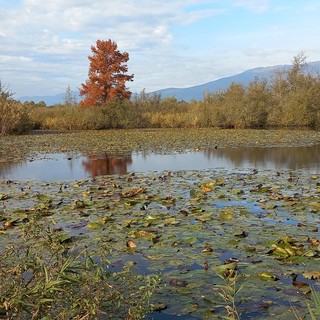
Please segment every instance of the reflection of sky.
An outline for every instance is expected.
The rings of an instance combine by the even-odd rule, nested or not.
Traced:
[[[148,155],[147,157],[143,157],[138,154],[132,155],[132,164],[128,166],[128,171],[133,172],[160,171],[165,170],[197,170],[215,168],[219,168],[234,169],[234,164],[227,159],[219,158],[216,157],[212,158],[206,158],[202,152],[198,152],[196,153],[186,153],[170,155],[161,155],[161,156],[154,154]]]
[[[84,171],[82,167],[82,159],[81,157],[70,160],[67,159],[67,155],[63,154],[56,154],[50,159],[44,159],[32,161],[23,162],[12,168],[6,172],[1,172],[1,166],[0,169],[0,177],[5,179],[22,180],[30,179],[43,180],[72,180],[89,177],[89,174]]]
[[[208,149],[196,152],[181,153],[177,153],[169,155],[163,155],[154,153],[146,154],[134,153],[119,161],[112,161],[113,156],[108,154],[98,157],[99,161],[94,162],[94,157],[90,156],[90,164],[94,164],[96,169],[103,169],[107,168],[109,171],[97,170],[107,174],[118,172],[134,172],[190,170],[218,169],[221,168],[229,170],[235,169],[239,170],[244,169],[261,169],[280,170],[287,169],[294,170],[301,169],[316,175],[320,172],[320,146],[314,146],[312,147],[293,147],[271,148],[230,148]],[[84,163],[88,162],[88,158],[84,156],[73,157],[70,161],[66,154],[54,154],[50,155],[50,159],[46,159],[16,163],[12,162],[0,163],[0,178],[18,180],[34,179],[43,180],[73,180],[77,179],[88,178],[93,172],[90,167],[85,168]]]

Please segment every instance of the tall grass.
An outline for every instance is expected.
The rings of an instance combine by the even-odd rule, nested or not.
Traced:
[[[22,242],[20,246],[11,246],[9,241],[5,249],[1,251],[0,285],[0,319],[7,319],[91,319],[141,319],[152,310],[150,299],[159,281],[158,276],[147,276],[134,274],[127,264],[122,270],[115,272],[110,271],[107,256],[111,249],[108,246],[108,242],[100,239],[90,246],[73,244],[70,236],[52,225],[38,222],[35,217],[25,224],[22,235]]]

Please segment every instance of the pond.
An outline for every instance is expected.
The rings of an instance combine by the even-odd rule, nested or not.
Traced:
[[[314,306],[310,292],[312,288],[320,291],[320,241],[319,237],[320,219],[320,133],[315,131],[273,130],[189,130],[96,131],[92,132],[0,137],[0,251],[5,258],[1,260],[0,282],[10,299],[13,295],[11,288],[21,292],[15,281],[21,281],[28,304],[37,287],[37,282],[28,280],[28,287],[14,270],[17,263],[22,266],[30,262],[29,254],[33,253],[47,262],[48,253],[58,245],[64,258],[86,260],[77,253],[86,250],[99,262],[99,257],[106,256],[108,261],[107,271],[116,274],[129,266],[133,275],[141,275],[145,282],[148,276],[160,275],[161,281],[150,299],[158,308],[144,319],[222,319],[231,311],[233,295],[228,300],[222,293],[232,287],[232,281],[236,281],[234,289],[243,288],[240,293],[232,292],[242,319],[295,319],[308,317],[308,305]],[[129,274],[133,282],[115,283],[124,293],[143,294],[144,284]],[[89,279],[90,290],[97,292],[91,273]],[[56,261],[52,259],[51,272],[56,269]],[[53,298],[63,303],[60,293]],[[50,248],[52,239],[57,242]]]
[[[217,169],[222,168],[231,170],[238,169],[268,169],[279,170],[283,169],[294,170],[303,169],[315,173],[319,173],[320,169],[320,145],[300,147],[246,147],[236,148],[232,147],[220,148],[206,148],[202,150],[168,154],[161,154],[154,152],[134,152],[121,156],[110,153],[103,153],[96,155],[89,154],[89,155],[57,153],[48,154],[27,160],[0,162],[0,178],[15,180],[35,179],[51,181],[58,180],[69,180],[108,175],[169,170],[167,171]]]

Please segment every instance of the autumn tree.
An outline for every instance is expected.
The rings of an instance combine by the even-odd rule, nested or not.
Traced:
[[[117,48],[117,44],[109,39],[108,41],[98,40],[97,39],[96,46],[91,46],[92,55],[88,57],[90,63],[88,75],[88,80],[84,83],[81,84],[80,95],[85,97],[80,103],[81,107],[104,105],[108,104],[113,98],[121,98],[130,99],[131,93],[126,86],[126,81],[133,81],[134,75],[127,75],[128,68],[127,65],[129,58],[128,52],[121,53]]]

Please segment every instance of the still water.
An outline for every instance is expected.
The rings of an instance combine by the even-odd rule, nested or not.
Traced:
[[[0,163],[0,179],[24,180],[28,179],[49,180],[69,180],[86,178],[101,175],[123,174],[127,173],[170,170],[168,171],[182,170],[225,169],[236,170],[247,169],[296,170],[301,169],[310,171],[313,175],[320,172],[320,145],[315,146],[304,147],[244,148],[224,148],[218,149],[212,148],[198,151],[165,155],[154,153],[143,154],[137,153],[120,157],[107,153],[103,153],[99,155],[84,155],[72,156],[65,154],[56,154],[46,155],[45,158],[32,161],[10,162]]]

